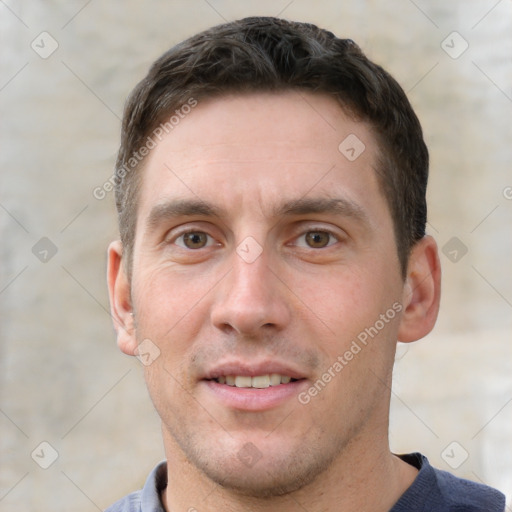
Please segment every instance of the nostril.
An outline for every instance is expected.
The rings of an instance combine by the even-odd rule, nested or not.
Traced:
[[[233,326],[226,322],[227,323],[223,323],[218,326],[221,331],[227,334],[235,334],[238,332],[237,331]]]

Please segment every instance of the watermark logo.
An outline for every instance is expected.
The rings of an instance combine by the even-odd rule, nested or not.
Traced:
[[[262,454],[258,448],[251,442],[246,442],[242,447],[237,454],[239,460],[245,465],[251,468],[262,458]]]
[[[43,441],[32,451],[31,456],[35,463],[43,469],[47,469],[58,459],[59,455],[56,449],[47,441]]]
[[[442,252],[452,263],[456,263],[462,259],[468,252],[468,248],[459,238],[454,236],[442,247]]]
[[[450,58],[454,59],[458,59],[469,47],[469,43],[463,38],[461,34],[456,31],[452,31],[441,43],[441,47]]]
[[[56,39],[51,36],[47,31],[42,31],[31,43],[31,48],[43,59],[47,59],[58,49],[59,45]]]
[[[366,147],[364,143],[354,134],[350,134],[339,144],[338,149],[350,162],[354,161],[365,151]]]
[[[57,246],[47,237],[42,237],[32,248],[32,253],[43,263],[47,263],[51,259],[57,254],[58,250]]]
[[[461,444],[456,441],[453,441],[442,451],[441,456],[448,466],[454,470],[459,468],[468,458],[469,454]]]
[[[145,366],[149,366],[160,356],[161,352],[157,345],[149,339],[144,339],[138,346],[135,351],[135,354],[138,360]]]
[[[252,236],[247,237],[237,246],[236,251],[239,256],[247,263],[253,263],[261,254],[263,250],[262,246],[256,241]]]

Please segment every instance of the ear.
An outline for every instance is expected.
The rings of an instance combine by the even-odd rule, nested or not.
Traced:
[[[130,283],[126,274],[125,267],[123,260],[123,247],[120,241],[114,241],[109,245],[108,252],[108,265],[107,276],[111,314],[117,336],[117,340],[118,346],[123,353],[134,356],[137,345],[135,334],[133,311],[131,302]]]
[[[440,301],[441,272],[437,244],[431,236],[426,236],[415,244],[410,254],[402,300],[404,307],[398,333],[398,340],[402,342],[410,342],[418,340],[426,335],[432,330],[437,319]]]

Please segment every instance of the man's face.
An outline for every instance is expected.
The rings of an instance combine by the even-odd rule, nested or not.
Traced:
[[[391,217],[374,168],[378,147],[367,125],[349,119],[335,101],[322,95],[292,93],[239,95],[202,102],[153,149],[145,165],[139,200],[131,289],[135,323],[135,341],[148,351],[146,373],[149,392],[162,420],[168,459],[181,452],[194,468],[218,483],[247,494],[276,494],[295,489],[357,450],[373,450],[387,435],[390,378],[404,287],[400,272]]]

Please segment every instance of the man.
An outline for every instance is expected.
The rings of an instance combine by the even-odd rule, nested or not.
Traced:
[[[209,29],[174,47],[155,62],[146,78],[135,88],[126,105],[116,172],[116,194],[121,240],[110,245],[108,278],[112,312],[121,351],[141,358],[150,395],[161,418],[166,460],[154,469],[142,491],[128,495],[108,511],[383,511],[504,511],[504,498],[499,492],[434,469],[421,454],[397,456],[389,452],[388,429],[391,377],[397,340],[410,343],[428,334],[436,321],[440,294],[440,266],[435,240],[425,235],[428,156],[419,123],[401,87],[381,68],[369,61],[355,44],[311,25],[272,18],[250,18]]]

